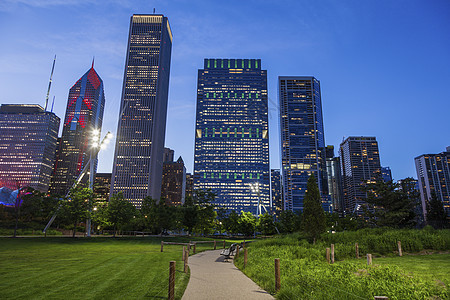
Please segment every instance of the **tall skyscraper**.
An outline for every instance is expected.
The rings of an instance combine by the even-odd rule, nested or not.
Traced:
[[[176,162],[170,161],[163,163],[163,172],[161,197],[165,199],[167,205],[180,205],[184,204],[185,200],[186,186],[186,170],[184,162],[180,156]]]
[[[340,158],[334,156],[334,146],[328,145],[326,149],[326,164],[327,172],[328,192],[330,196],[332,204],[332,211],[341,214],[343,213],[343,203],[342,186],[342,182],[340,162]]]
[[[381,174],[382,178],[385,182],[389,182],[392,181],[393,177],[392,179],[392,173],[390,167],[381,167]]]
[[[162,15],[132,15],[130,23],[129,36],[124,77],[121,105],[112,175],[111,194],[123,192],[124,198],[140,208],[143,200],[147,195],[155,199],[159,199],[161,194],[161,186],[168,97],[169,77],[172,42],[172,35],[168,19]]]
[[[281,186],[281,174],[279,169],[271,169],[271,192],[272,204],[273,210],[278,217],[283,210],[282,184]]]
[[[186,182],[185,197],[192,197],[193,195],[193,175],[190,173],[186,173]]]
[[[23,187],[28,186],[43,192],[47,192],[49,187],[51,173],[52,173],[54,161],[54,156],[60,120],[53,112],[48,112],[38,105],[12,105],[2,104],[0,107],[0,188],[5,187],[15,190]]]
[[[97,197],[96,201],[107,202],[109,199],[110,188],[111,182],[111,173],[96,173],[95,179],[94,181],[93,190]]]
[[[55,164],[55,169],[50,188],[53,193],[61,195],[65,195],[76,180],[90,158],[91,144],[92,134],[95,129],[101,132],[105,100],[103,81],[94,69],[93,64],[91,68],[70,88],[63,127],[62,135],[59,146],[57,160]],[[95,166],[94,171],[98,162],[94,161]]]
[[[362,214],[362,208],[368,195],[362,189],[366,184],[375,182],[381,179],[381,169],[378,145],[375,137],[349,137],[340,144],[341,171],[344,185],[343,191],[344,193],[344,212],[346,215],[354,213],[358,214]]]
[[[303,211],[303,202],[308,179],[314,173],[319,188],[324,206],[328,208],[329,199],[327,189],[327,179],[326,174],[324,128],[323,124],[320,83],[316,78],[308,76],[280,76],[278,79],[280,105],[281,129],[281,150],[282,176],[284,200],[284,205],[286,210]]]
[[[214,204],[230,210],[250,212],[256,214],[259,200],[268,210],[270,206],[270,185],[268,124],[267,87],[267,71],[261,69],[261,61],[257,59],[204,59],[204,69],[198,70],[196,126],[194,168],[194,189],[210,190],[217,195]],[[249,184],[259,184],[258,192],[253,192]]]
[[[436,154],[424,154],[415,158],[416,171],[418,176],[418,180],[423,212],[426,220],[426,203],[435,195],[438,200],[442,201],[443,205],[448,217],[450,217],[450,147],[447,147],[446,151]]]

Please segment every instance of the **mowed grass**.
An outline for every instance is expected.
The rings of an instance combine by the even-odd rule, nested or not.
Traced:
[[[167,298],[169,277],[169,261],[176,261],[176,298],[181,299],[189,279],[189,274],[183,273],[182,246],[176,245],[164,245],[164,253],[160,252],[160,238],[109,238],[105,237],[85,238],[0,238],[0,299],[160,299]],[[187,242],[190,240],[181,238],[161,238],[166,241]],[[198,251],[212,248],[212,244],[204,244],[196,246]]]

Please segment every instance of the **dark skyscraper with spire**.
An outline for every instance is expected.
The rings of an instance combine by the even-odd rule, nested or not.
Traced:
[[[198,70],[197,106],[194,169],[194,188],[205,190],[211,189],[216,195],[214,205],[230,210],[250,212],[256,214],[259,200],[268,210],[270,206],[270,184],[268,120],[267,71],[261,69],[261,59],[204,59],[204,69]]]
[[[94,130],[101,131],[105,101],[103,81],[94,69],[94,62],[92,62],[92,67],[70,88],[67,105],[62,134],[55,165],[55,169],[50,188],[52,192],[61,195],[65,195],[77,178],[89,160],[91,136]]]
[[[161,186],[167,110],[170,66],[172,41],[172,35],[168,19],[162,15],[154,14],[152,15],[133,15],[131,19],[121,102],[112,176],[111,195],[123,191],[124,198],[139,208],[144,198],[150,196],[155,199],[159,199],[161,195]]]

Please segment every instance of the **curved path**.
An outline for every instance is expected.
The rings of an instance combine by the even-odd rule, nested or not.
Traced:
[[[190,280],[183,296],[181,300],[222,299],[274,299],[270,294],[263,290],[255,283],[240,271],[233,263],[231,259],[227,262],[224,261],[224,257],[220,255],[221,250],[212,250],[203,252],[189,257],[188,263],[190,270]]]

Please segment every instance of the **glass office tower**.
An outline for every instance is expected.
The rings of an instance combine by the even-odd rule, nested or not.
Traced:
[[[92,133],[95,129],[101,132],[105,100],[103,81],[99,76],[93,66],[70,88],[63,127],[62,135],[59,146],[57,159],[55,165],[54,178],[53,176],[50,189],[54,194],[64,195],[68,192],[89,160],[90,156]],[[94,172],[98,163],[94,162],[95,165]]]
[[[261,69],[261,61],[257,59],[204,59],[204,68],[198,71],[197,109],[196,116],[195,154],[194,161],[194,189],[209,189],[217,195],[214,204],[229,210],[250,212],[256,214],[259,200],[269,211],[270,205],[270,186],[268,121],[267,78],[267,71]],[[252,192],[250,184],[255,184],[260,187]]]
[[[284,210],[303,211],[303,201],[306,190],[307,182],[311,174],[314,174],[321,194],[323,206],[328,209],[330,200],[327,189],[324,131],[321,100],[320,83],[316,78],[307,76],[281,76],[278,78],[280,103],[281,145],[282,179],[283,184],[284,206]]]
[[[60,120],[53,112],[48,112],[38,105],[26,105],[2,104],[0,107],[0,188],[5,187],[15,190],[23,187],[28,186],[43,192],[47,192],[49,187],[50,179],[54,163],[54,157]]]
[[[172,35],[168,19],[162,15],[135,15],[131,17],[122,95],[112,175],[111,194],[123,192],[124,198],[140,208],[143,200],[147,195],[155,199],[159,199],[161,194],[161,186],[168,97],[170,63],[171,57]]]
[[[343,182],[344,214],[347,215],[354,213],[359,215],[363,214],[363,207],[366,203],[367,194],[361,189],[369,183],[374,183],[381,178],[381,168],[378,144],[375,137],[348,137],[340,145],[341,172]]]

